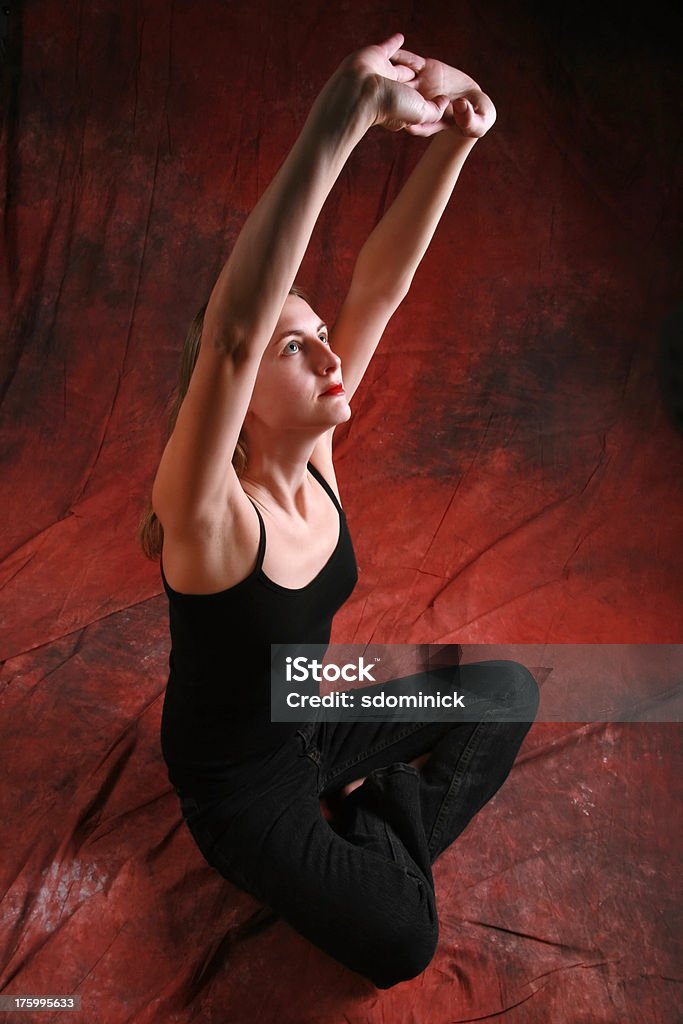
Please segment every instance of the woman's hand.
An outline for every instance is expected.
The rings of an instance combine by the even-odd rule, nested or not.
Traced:
[[[349,70],[361,78],[371,80],[374,86],[372,100],[375,116],[372,125],[380,125],[394,132],[409,127],[429,129],[424,135],[440,129],[436,126],[441,122],[451,97],[434,91],[428,96],[419,89],[410,87],[417,75],[411,64],[403,61],[399,54],[409,52],[400,50],[405,37],[400,33],[396,33],[381,43],[365,47],[353,53],[342,62],[341,68]],[[415,55],[408,54],[412,61]]]
[[[468,75],[438,60],[423,57],[403,49],[395,49],[391,57],[404,77],[408,68],[414,72],[413,78],[402,77],[407,87],[418,91],[427,100],[447,95],[449,102],[439,123],[415,123],[407,125],[405,129],[410,134],[428,136],[448,128],[465,137],[478,138],[484,135],[496,121],[496,110],[491,100]]]

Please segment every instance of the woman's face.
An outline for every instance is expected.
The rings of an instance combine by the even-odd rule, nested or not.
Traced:
[[[324,392],[334,385],[342,383],[341,359],[330,349],[327,327],[304,299],[294,295],[288,295],[277,325],[261,360],[247,416],[253,416],[274,429],[305,427],[318,428],[320,432],[349,419],[351,411],[344,393],[322,397]]]

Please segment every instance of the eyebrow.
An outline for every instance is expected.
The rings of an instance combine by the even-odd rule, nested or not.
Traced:
[[[292,336],[296,336],[301,337],[305,333],[299,329],[293,329],[284,332],[279,335],[275,340],[273,344],[275,344],[282,340],[286,337]],[[322,327],[327,329],[327,325],[323,322],[321,322],[316,329],[316,332],[321,330]]]

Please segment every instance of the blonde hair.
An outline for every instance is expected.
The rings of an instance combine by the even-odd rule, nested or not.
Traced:
[[[192,374],[198,358],[201,342],[205,312],[208,305],[208,300],[199,308],[192,321],[187,332],[180,359],[178,383],[170,413],[166,437],[167,442],[175,427],[180,408],[187,392]],[[145,510],[140,519],[137,530],[137,538],[145,555],[152,560],[160,558],[163,542],[163,528],[152,507],[150,499]],[[240,432],[232,458],[232,464],[238,477],[245,471],[248,459],[248,451],[243,432]],[[298,296],[311,305],[310,299],[305,290],[295,283],[287,294]]]

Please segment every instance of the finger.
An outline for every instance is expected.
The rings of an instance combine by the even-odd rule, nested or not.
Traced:
[[[457,98],[453,104],[453,112],[457,126],[464,134],[474,137],[480,137],[488,131],[496,119],[496,109],[489,97],[480,91],[470,93],[470,98],[462,96]]]
[[[391,57],[402,45],[406,38],[399,32],[395,33],[379,44],[379,48],[383,51],[387,57]]]
[[[478,113],[473,105],[470,101],[465,100],[462,104],[457,101],[454,104],[454,117],[456,125],[465,136],[470,137],[479,137],[485,133],[486,129],[482,116]]]
[[[442,118],[444,113],[450,102],[449,96],[443,95],[439,95],[430,100],[425,100],[425,115],[422,120],[423,123],[439,122]]]
[[[445,126],[442,120],[442,122],[415,124],[406,125],[404,130],[409,134],[422,137],[429,137],[440,131],[444,130]]]
[[[482,93],[475,106],[473,102],[461,96],[453,103],[453,112],[456,125],[464,135],[471,137],[481,137],[488,129],[495,119],[495,112],[492,116],[491,109],[494,105]]]
[[[456,121],[459,126],[464,127],[471,118],[474,112],[472,105],[465,97],[459,97],[453,101],[453,111],[457,116]]]
[[[435,97],[433,101],[428,101],[423,98],[419,114],[405,124],[405,130],[412,134],[424,136],[429,136],[444,129],[443,116],[450,102],[447,96],[443,95]]]
[[[395,76],[395,80],[404,83],[409,83],[415,79],[415,71],[409,67],[405,67],[401,65],[394,66]]]
[[[476,107],[476,112],[482,116],[487,129],[495,122],[497,114],[494,104],[486,94],[482,93]]]
[[[404,49],[399,49],[391,59],[392,61],[406,66],[411,68],[416,72],[420,71],[425,66],[426,62],[425,58]]]

